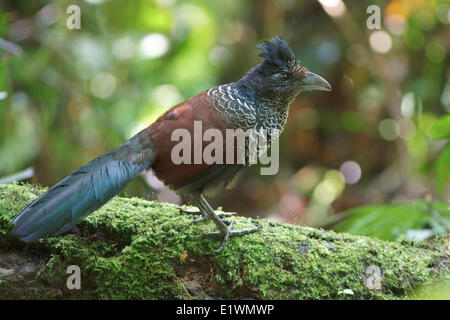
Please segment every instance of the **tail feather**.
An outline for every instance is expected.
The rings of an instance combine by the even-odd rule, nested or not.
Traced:
[[[119,192],[141,172],[151,167],[155,159],[155,154],[153,144],[145,131],[142,131],[118,148],[90,162],[68,176],[52,187],[45,193],[25,208],[13,221],[14,227],[12,233],[18,236],[22,241],[35,241],[45,236],[61,234],[71,229],[83,218],[100,207]]]

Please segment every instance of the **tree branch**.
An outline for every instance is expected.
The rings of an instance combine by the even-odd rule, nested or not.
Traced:
[[[84,220],[73,234],[46,239],[34,244],[20,242],[10,234],[12,219],[31,201],[45,190],[31,185],[0,185],[0,298],[15,299],[46,298],[72,299],[77,298],[172,299],[185,298],[190,299],[210,297],[219,298],[296,299],[380,299],[405,298],[416,288],[426,286],[439,279],[449,280],[449,250],[450,238],[448,234],[428,242],[418,243],[396,243],[305,227],[272,222],[265,219],[257,220],[262,227],[261,231],[241,237],[230,238],[224,250],[219,254],[214,253],[222,240],[202,236],[215,228],[211,221],[191,225],[192,215],[180,213],[179,206],[136,198],[115,198]],[[81,289],[68,289],[67,282],[74,274],[66,272],[71,264],[80,267]],[[237,229],[253,226],[250,219],[242,217],[232,217]]]

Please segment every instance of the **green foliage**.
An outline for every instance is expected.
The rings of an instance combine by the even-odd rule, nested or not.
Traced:
[[[8,40],[14,39],[14,29],[10,25],[21,18],[30,22],[31,34],[27,34],[26,39],[15,43],[23,48],[22,52],[0,60],[0,91],[8,91],[8,97],[0,102],[0,176],[9,175],[33,165],[38,167],[39,182],[48,185],[53,184],[78,167],[118,145],[152,122],[170,107],[218,83],[219,69],[210,62],[208,55],[216,39],[216,26],[218,19],[212,17],[213,8],[200,1],[190,1],[179,4],[172,9],[159,5],[154,1],[135,0],[131,1],[108,1],[100,5],[84,4],[81,9],[82,15],[82,31],[66,29],[66,13],[67,1],[25,1],[22,8],[13,15],[6,15],[0,8],[0,30],[3,30],[3,16],[8,18]],[[145,45],[144,38],[155,34],[168,44],[160,44],[165,51],[160,56],[144,55],[156,44]],[[50,25],[38,22],[43,12],[38,13],[44,7],[51,16],[51,10],[56,10],[58,19]],[[6,8],[15,8],[16,4],[10,3]],[[39,161],[45,157],[45,166]]]
[[[430,137],[433,139],[437,140],[442,139],[446,139],[450,138],[450,114],[449,114],[439,118],[433,125],[430,131]]]
[[[437,188],[440,195],[444,197],[445,192],[447,187],[450,193],[450,145],[448,142],[438,157],[435,164],[435,173],[437,184]],[[430,137],[435,140],[448,139],[450,138],[450,113],[437,119],[432,126],[430,130]]]
[[[437,234],[443,234],[450,231],[450,207],[448,203],[440,202],[436,201],[429,203],[423,200],[419,200],[403,204],[381,205],[372,205],[354,208],[340,214],[347,219],[335,225],[335,229],[339,231],[345,231],[354,234],[371,236],[391,241],[407,239],[416,241],[426,239]]]
[[[446,188],[450,188],[450,144],[447,144],[447,145],[440,155],[437,161],[436,162],[436,167],[435,172],[436,170],[437,188],[441,195],[443,195],[446,189]]]

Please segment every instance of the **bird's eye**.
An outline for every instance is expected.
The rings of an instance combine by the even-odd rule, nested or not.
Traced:
[[[282,81],[286,81],[290,78],[289,77],[287,73],[282,73],[280,76],[280,80]]]

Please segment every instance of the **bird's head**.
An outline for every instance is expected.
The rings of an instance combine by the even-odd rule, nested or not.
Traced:
[[[245,84],[256,92],[256,94],[267,98],[290,102],[302,91],[311,90],[319,90],[330,91],[331,87],[329,83],[320,76],[310,71],[299,63],[288,43],[277,35],[274,38],[256,46],[261,51],[260,56],[265,60],[247,73],[242,79]]]

